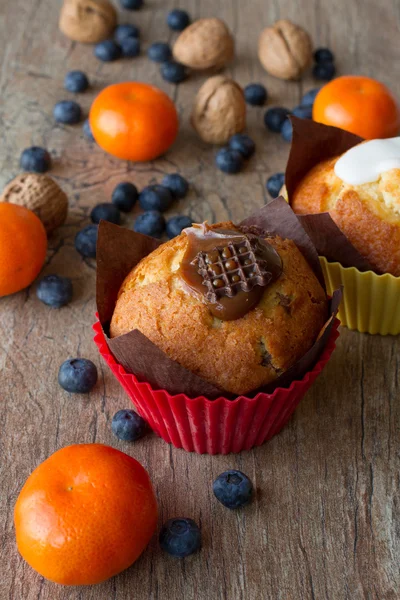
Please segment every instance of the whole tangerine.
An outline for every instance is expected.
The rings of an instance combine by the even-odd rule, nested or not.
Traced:
[[[397,135],[400,129],[400,108],[391,92],[385,85],[374,79],[361,76],[342,76],[333,80],[321,88],[315,99],[313,110],[313,120],[324,124],[338,127],[360,136],[365,139],[371,139],[393,137]]]
[[[154,86],[138,82],[126,82],[111,85],[105,88],[95,99],[90,109],[89,120],[92,132],[96,141],[103,150],[121,159],[132,161],[148,161],[156,158],[167,151],[176,138],[178,130],[178,116],[174,103],[163,91]]]
[[[30,210],[25,207],[10,203],[0,202],[0,297],[9,295],[24,289],[32,283],[42,268],[45,260],[47,248],[47,237],[45,229],[39,218]]]
[[[131,457],[109,446],[98,444],[77,444],[60,449],[39,465],[28,478],[20,493],[15,506],[14,518],[18,550],[29,565],[44,577],[56,583],[67,585],[86,585],[99,583],[119,573],[134,563],[149,542],[156,528],[157,516],[157,503],[148,473],[140,463]]]

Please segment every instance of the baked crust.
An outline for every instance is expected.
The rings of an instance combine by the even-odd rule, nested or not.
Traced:
[[[259,304],[242,318],[232,321],[221,321],[213,316],[206,305],[188,290],[177,272],[188,243],[187,234],[183,234],[162,245],[142,260],[127,276],[121,287],[109,330],[112,338],[137,328],[169,356],[191,371],[208,381],[234,394],[243,394],[273,381],[308,351],[315,341],[327,318],[327,299],[324,291],[305,259],[292,241],[276,237],[268,239],[281,256],[283,264],[283,272],[280,278],[266,288]],[[233,229],[234,225],[229,222],[213,226]]]
[[[390,273],[395,276],[400,276],[400,169],[394,169],[384,172],[376,182],[355,186],[347,184],[337,177],[333,169],[338,157],[317,164],[301,181],[291,199],[291,207],[298,214],[329,212],[332,218],[354,246],[371,264],[379,273]]]

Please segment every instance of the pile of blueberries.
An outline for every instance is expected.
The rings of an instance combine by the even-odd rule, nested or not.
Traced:
[[[336,73],[335,60],[334,56],[331,50],[327,48],[318,48],[314,53],[314,58],[315,64],[313,68],[313,75],[315,79],[325,81],[329,81],[334,78]]]
[[[140,53],[139,29],[135,26],[130,24],[122,24],[116,27],[114,34],[113,39],[104,40],[96,45],[94,49],[94,53],[97,58],[102,61],[107,62],[115,61],[122,57],[137,57]],[[149,48],[147,54],[150,59],[156,62],[161,63],[160,70],[162,77],[168,82],[177,84],[185,80],[189,74],[187,69],[184,65],[173,60],[171,48],[168,43],[162,42],[155,42]],[[186,11],[179,9],[174,9],[167,14],[167,24],[171,30],[181,32],[190,24],[190,17]],[[126,1],[122,0],[122,4],[126,9]]]
[[[170,239],[180,234],[183,229],[191,226],[192,222],[188,216],[184,215],[173,216],[167,222],[163,214],[171,205],[175,199],[186,197],[188,189],[188,182],[178,173],[164,175],[161,185],[157,184],[147,186],[139,193],[136,186],[130,182],[121,182],[115,188],[112,194],[112,201],[96,205],[92,210],[90,216],[92,224],[88,225],[78,232],[75,237],[75,249],[85,258],[95,258],[99,221],[104,220],[118,225],[121,221],[121,212],[126,213],[130,212],[138,201],[144,212],[137,217],[133,227],[134,231],[153,237],[158,238],[165,232]],[[61,298],[57,299],[57,293],[51,288],[60,286],[64,290],[63,285],[52,279],[40,294],[39,298],[50,306],[58,307],[67,304],[62,299],[67,297],[66,291],[62,291]]]
[[[242,169],[245,160],[247,160],[255,153],[255,143],[247,134],[234,134],[229,140],[227,146],[220,149],[216,154],[215,163],[218,169],[226,173],[231,174],[237,173]]]
[[[130,182],[121,182],[113,190],[111,202],[97,204],[92,210],[90,215],[92,224],[88,225],[78,232],[75,237],[75,248],[83,258],[95,258],[99,221],[104,220],[116,224],[121,223],[121,213],[129,213],[138,201],[144,212],[137,217],[133,227],[134,231],[147,235],[158,238],[165,232],[170,239],[180,234],[183,229],[191,226],[192,222],[187,215],[177,215],[166,221],[163,214],[171,205],[175,199],[186,197],[189,186],[187,180],[177,173],[164,175],[161,185],[148,185],[139,193],[136,186]],[[73,293],[72,284],[70,279],[56,275],[47,275],[39,283],[36,290],[37,298],[50,307],[59,308],[66,305],[71,301]]]

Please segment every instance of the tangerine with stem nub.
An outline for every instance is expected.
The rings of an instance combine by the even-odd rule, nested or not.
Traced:
[[[138,82],[126,82],[111,85],[104,89],[93,102],[89,116],[90,126],[94,137],[99,146],[107,152],[121,159],[132,161],[150,161],[165,153],[175,140],[178,132],[178,116],[174,103],[163,91],[154,86]]]
[[[20,493],[15,506],[14,517],[18,550],[26,561],[45,578],[57,583],[67,585],[86,585],[99,583],[115,575],[130,566],[144,550],[155,531],[157,519],[157,507],[155,495],[147,472],[140,463],[131,457],[111,447],[99,444],[77,444],[60,449],[37,467],[28,478]]]

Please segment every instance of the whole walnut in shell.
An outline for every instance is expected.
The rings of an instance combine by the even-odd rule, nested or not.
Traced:
[[[267,72],[276,77],[287,80],[294,80],[299,79],[302,74],[307,68],[312,60],[313,48],[312,42],[310,36],[304,29],[288,20],[279,20],[274,25],[263,30],[259,39],[258,53],[260,61]]]
[[[232,35],[224,22],[217,18],[204,18],[196,21],[181,33],[174,44],[173,51],[174,58],[181,63],[193,69],[201,70],[210,68],[219,69],[232,60],[234,55],[234,41]]]
[[[66,195],[56,182],[48,176],[43,174],[29,173],[24,173],[14,178],[4,189],[0,198],[0,202],[7,202],[23,206],[33,211],[39,218],[42,222],[48,234],[65,222],[68,211],[68,200]]]
[[[191,122],[200,137],[206,142],[214,144],[225,144],[231,136],[243,130],[246,123],[246,105],[242,88],[234,80],[222,75],[218,75],[208,79],[199,90],[195,100],[191,118]]]
[[[107,0],[64,0],[60,15],[59,23],[59,27],[63,34],[72,40],[85,43],[96,43],[108,38],[115,28],[117,21],[117,15],[114,6]]]

